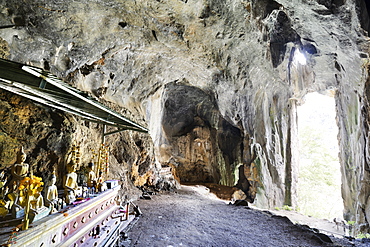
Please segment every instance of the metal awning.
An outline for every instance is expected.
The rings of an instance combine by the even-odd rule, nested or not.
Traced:
[[[4,89],[35,101],[60,110],[77,115],[87,120],[100,123],[106,125],[117,127],[119,129],[110,133],[115,133],[122,130],[132,130],[142,132],[148,132],[148,129],[130,120],[118,113],[105,106],[93,98],[62,81],[55,76],[48,72],[39,68],[3,59],[0,59],[0,88]]]

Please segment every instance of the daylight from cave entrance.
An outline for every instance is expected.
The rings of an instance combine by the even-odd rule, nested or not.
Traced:
[[[334,91],[328,91],[325,95],[317,93],[310,93],[306,95],[304,103],[298,107],[298,128],[300,157],[299,164],[298,193],[298,211],[306,215],[326,219],[341,218],[343,214],[343,201],[341,195],[341,180],[340,165],[338,155],[339,150],[337,137],[338,133],[338,128],[336,122]]]

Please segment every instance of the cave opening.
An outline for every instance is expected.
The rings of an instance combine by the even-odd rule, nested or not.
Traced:
[[[305,96],[303,104],[297,108],[298,120],[299,155],[298,190],[297,210],[303,214],[317,218],[333,220],[333,218],[343,218],[343,200],[341,194],[341,175],[339,159],[338,134],[338,128],[336,120],[335,99],[335,90],[329,90],[324,93],[310,93]]]

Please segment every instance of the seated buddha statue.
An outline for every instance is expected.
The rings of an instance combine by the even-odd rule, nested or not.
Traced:
[[[101,170],[99,173],[99,178],[97,180],[97,189],[99,192],[103,192],[103,191],[107,190],[107,186],[104,179],[103,173]]]
[[[12,205],[12,201],[9,200],[6,196],[8,193],[9,192],[9,188],[7,187],[1,189],[2,191],[2,192],[0,196],[0,217],[5,217],[10,211]]]
[[[26,205],[26,195],[20,191],[19,192],[18,187],[16,181],[14,181],[10,190],[11,192],[6,195],[7,201],[9,202],[8,204],[8,208],[11,212],[13,218],[18,218],[23,216],[24,214],[24,210],[23,210]]]
[[[40,219],[50,214],[51,208],[46,207],[44,204],[44,200],[40,190],[36,191],[38,192],[31,194],[33,195],[29,195],[29,215],[30,223],[31,223]],[[24,212],[27,213],[27,211]]]
[[[63,202],[61,198],[58,198],[58,190],[56,184],[55,186],[56,181],[56,177],[54,172],[53,174],[50,181],[49,180],[49,185],[47,186],[45,191],[44,198],[45,206],[50,207],[51,209],[51,213],[56,212],[56,211],[61,209]]]
[[[11,171],[12,179],[10,183],[12,186],[13,182],[16,182],[16,185],[19,186],[19,184],[20,180],[21,180],[28,175],[29,169],[29,165],[26,163],[25,162],[27,156],[26,155],[24,152],[23,148],[22,146],[17,155],[17,159],[16,163],[12,166]]]
[[[92,162],[91,161],[88,165],[88,175],[87,186],[90,188],[96,188],[96,184],[97,180],[96,175],[94,171],[94,163]]]
[[[41,210],[43,210],[45,209],[44,202],[43,198],[40,192],[38,192],[31,196],[30,195],[29,201],[30,199],[30,209],[35,212],[33,213],[37,213]]]
[[[78,188],[77,178],[77,174],[75,172],[76,166],[74,161],[72,159],[67,165],[67,173],[64,177],[63,181],[63,185],[65,198],[66,203],[69,204],[73,203],[76,199],[76,192]]]

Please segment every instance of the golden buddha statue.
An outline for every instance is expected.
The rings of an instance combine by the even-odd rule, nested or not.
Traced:
[[[0,217],[2,217],[2,218],[6,216],[9,212],[9,201],[6,201],[2,199],[0,201]]]
[[[33,212],[34,210],[34,213],[38,213],[40,210],[44,210],[45,209],[44,202],[43,198],[40,192],[38,192],[31,196],[30,195],[29,201],[30,199],[30,207]]]
[[[71,160],[67,165],[67,173],[64,178],[63,183],[65,199],[66,203],[69,204],[73,203],[76,199],[76,192],[78,188],[77,178],[77,174],[75,173],[76,167],[74,160]]]
[[[29,169],[29,165],[26,163],[24,163],[27,157],[24,151],[23,147],[22,146],[17,155],[17,159],[16,163],[12,166],[11,171],[12,179],[10,183],[11,184],[13,184],[14,180],[16,183],[18,187],[19,185],[19,181],[21,180],[28,175]]]
[[[9,188],[7,187],[2,187],[1,189],[2,191],[0,197],[0,217],[4,217],[8,214],[11,207],[12,202],[5,196],[9,193]],[[6,183],[5,181],[4,185]]]
[[[7,194],[7,198],[9,202],[8,207],[9,210],[11,211],[13,218],[18,218],[23,216],[24,214],[23,210],[26,205],[26,195],[20,191],[19,192],[18,186],[16,181],[14,181],[12,185],[11,192]]]

